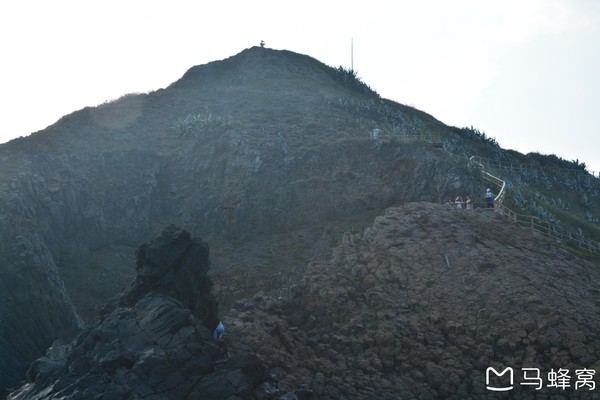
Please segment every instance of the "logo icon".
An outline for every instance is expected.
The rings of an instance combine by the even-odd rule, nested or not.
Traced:
[[[503,370],[499,372],[492,367],[488,367],[486,370],[486,388],[491,391],[496,391],[500,392],[512,390],[514,382],[514,372],[512,368],[508,367]],[[500,380],[506,373],[508,377],[503,379],[503,381],[509,380],[508,385],[502,387]],[[495,377],[492,376],[492,372]]]

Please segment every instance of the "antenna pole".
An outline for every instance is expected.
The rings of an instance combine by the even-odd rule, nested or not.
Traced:
[[[353,38],[351,38],[351,71],[354,71],[353,64]]]

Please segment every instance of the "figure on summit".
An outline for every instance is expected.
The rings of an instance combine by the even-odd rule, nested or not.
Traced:
[[[264,40],[261,40],[260,44],[261,48],[264,48],[265,44]]]

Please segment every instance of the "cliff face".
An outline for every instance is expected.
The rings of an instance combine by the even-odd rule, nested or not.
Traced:
[[[0,382],[3,389],[22,381],[25,370],[31,361],[43,353],[50,343],[59,338],[70,337],[78,332],[83,326],[60,277],[58,270],[48,249],[36,234],[22,231],[15,236],[5,236],[8,230],[4,227],[15,225],[4,225],[0,241],[0,257],[1,261],[0,280],[0,345],[2,357],[0,357]]]

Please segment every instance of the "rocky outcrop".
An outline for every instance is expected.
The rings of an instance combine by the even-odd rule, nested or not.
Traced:
[[[159,293],[178,299],[186,309],[190,309],[193,315],[201,321],[205,327],[212,331],[218,325],[217,308],[217,302],[211,291],[213,284],[207,274],[210,265],[208,244],[192,241],[190,234],[175,225],[171,225],[164,230],[160,236],[153,241],[139,247],[137,251],[136,277],[134,281],[121,296],[105,305],[101,311],[102,316],[111,313],[115,307],[132,307],[141,299],[149,293]]]
[[[205,243],[192,239],[189,233],[171,225],[155,240],[138,248],[137,279],[123,294],[106,304],[95,322],[70,344],[53,346],[44,357],[33,363],[27,374],[29,383],[8,397],[12,400],[37,399],[89,399],[96,398],[119,399],[145,398],[152,399],[244,399],[265,398],[277,392],[267,380],[267,372],[263,364],[253,355],[228,356],[225,342],[212,339],[212,333],[218,322],[216,301],[211,292],[212,282],[206,274],[210,265],[208,247]]]
[[[515,387],[506,398],[596,398],[599,379],[595,377],[596,393],[587,386],[575,391],[575,369],[596,369],[600,358],[600,318],[598,314],[600,273],[594,265],[572,256],[546,239],[506,221],[492,212],[459,210],[427,203],[413,203],[388,210],[361,234],[346,233],[329,262],[315,262],[308,266],[303,281],[293,288],[291,297],[274,298],[263,293],[236,303],[225,320],[229,328],[230,351],[253,350],[287,385],[308,384],[320,399],[480,399],[495,394],[486,389],[485,373],[489,366],[501,371],[507,366],[515,369]],[[569,389],[548,388],[547,373],[561,368],[569,370],[572,378]],[[530,386],[520,386],[524,379],[520,368],[539,368],[544,386],[539,392]]]

